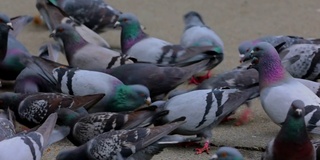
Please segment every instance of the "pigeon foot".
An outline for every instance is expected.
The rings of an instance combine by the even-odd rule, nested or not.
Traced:
[[[202,154],[203,152],[207,152],[205,153],[209,154],[209,149],[210,151],[209,143],[210,145],[209,141],[206,141],[203,147],[204,148],[196,148],[195,150],[197,155],[198,154]]]
[[[208,70],[206,74],[202,76],[198,76],[196,77],[194,76],[190,79],[189,84],[193,84],[197,85],[201,83],[205,80],[210,78],[211,76],[211,72],[209,71]]]

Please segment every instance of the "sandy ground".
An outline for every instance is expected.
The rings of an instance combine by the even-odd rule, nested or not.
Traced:
[[[300,1],[302,0],[228,0],[174,0],[155,0],[151,1],[147,0],[137,0],[133,1],[127,0],[108,0],[109,4],[125,12],[131,12],[135,14],[139,17],[142,24],[147,27],[146,32],[153,36],[175,43],[179,43],[180,37],[183,30],[183,25],[182,16],[187,12],[191,10],[198,11],[203,17],[204,21],[220,35],[225,45],[225,59],[221,65],[214,69],[214,73],[220,73],[228,70],[238,65],[238,55],[237,50],[238,44],[242,41],[265,35],[296,35],[306,37],[320,37],[320,2],[317,0]],[[212,142],[217,145],[235,146],[245,148],[240,150],[244,155],[246,159],[260,159],[261,152],[257,151],[253,151],[265,146],[270,139],[277,133],[279,127],[272,123],[261,108],[259,100],[254,100],[253,107],[254,115],[250,122],[244,126],[236,127],[231,123],[222,125],[214,129]],[[21,34],[18,38],[32,53],[37,54],[38,48],[42,43],[49,40],[49,33],[45,27],[31,24]],[[6,13],[11,17],[19,15],[37,15],[38,13],[35,7],[35,0],[0,0],[1,4],[0,11]],[[153,158],[154,160],[167,159],[183,160],[208,159],[214,152],[217,148],[212,148],[210,155],[205,154],[199,155],[195,155],[192,148],[173,147],[166,150]],[[54,159],[55,155],[62,149],[72,147],[72,146],[67,140],[56,144],[46,150],[43,159],[48,160]],[[120,47],[120,31],[110,31],[101,35],[114,47]]]

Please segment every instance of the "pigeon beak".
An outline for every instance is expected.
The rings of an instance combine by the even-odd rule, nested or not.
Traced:
[[[11,22],[5,24],[8,26],[11,30],[13,30],[13,26]]]
[[[296,109],[297,114],[300,116],[301,116],[302,112],[302,110],[300,109]]]
[[[118,21],[116,21],[113,27],[116,28],[122,24]]]
[[[253,58],[252,55],[252,53],[254,53],[253,49],[251,52],[245,54],[240,56],[241,57],[240,62],[241,63],[242,63],[249,60]]]
[[[142,30],[146,30],[146,27],[142,25],[140,25],[140,27]]]
[[[56,30],[53,30],[49,36],[50,38],[55,36],[56,32]]]
[[[149,96],[145,101],[145,102],[148,106],[151,105],[152,101],[151,103],[151,98]]]
[[[218,158],[218,156],[219,155],[216,154],[212,155],[213,156],[209,159],[212,160],[217,160]]]

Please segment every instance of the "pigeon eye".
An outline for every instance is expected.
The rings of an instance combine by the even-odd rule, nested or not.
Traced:
[[[62,32],[65,30],[62,28],[58,28],[56,31],[61,33]]]
[[[121,21],[126,22],[129,20],[126,18],[125,18]]]
[[[142,97],[143,97],[147,96],[143,93],[138,94]]]
[[[0,19],[0,23],[3,23],[3,21],[4,20]]]
[[[221,153],[221,158],[226,158],[228,156],[226,152],[222,152],[224,153]]]
[[[254,49],[255,52],[257,52],[261,50],[261,49],[257,47],[257,48]]]

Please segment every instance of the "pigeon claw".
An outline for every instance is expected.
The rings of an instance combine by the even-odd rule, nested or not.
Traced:
[[[209,71],[208,70],[206,74],[202,76],[198,76],[196,77],[194,76],[190,79],[189,84],[193,84],[197,85],[201,83],[207,79],[209,79],[211,76],[211,72]]]
[[[195,149],[196,153],[197,154],[201,154],[205,152],[208,154],[209,154],[210,147],[209,146],[209,142],[207,142],[209,141],[205,142],[204,146],[201,148],[197,148]]]

